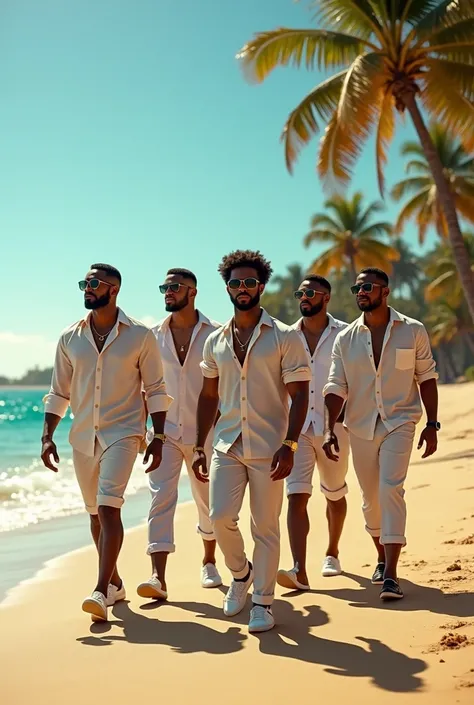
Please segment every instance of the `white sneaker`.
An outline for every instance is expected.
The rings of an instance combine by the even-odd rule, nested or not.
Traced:
[[[137,594],[141,597],[152,599],[165,600],[168,598],[168,592],[162,589],[162,585],[160,581],[156,576],[152,576],[150,579],[140,584],[137,588]]]
[[[201,586],[204,588],[214,588],[222,585],[222,579],[215,565],[211,563],[207,563],[202,567],[201,572]]]
[[[297,578],[298,568],[297,566],[289,570],[279,570],[277,574],[277,583],[281,586],[290,589],[295,590],[306,591],[310,589],[309,585],[301,583]]]
[[[249,631],[251,633],[265,632],[271,630],[275,625],[275,621],[271,610],[259,605],[254,605],[250,612]]]
[[[82,604],[82,609],[83,611],[92,615],[94,621],[107,621],[108,617],[107,602],[107,597],[98,591],[94,591],[91,596],[85,599]]]
[[[115,603],[125,599],[126,597],[126,593],[125,588],[123,582],[120,588],[117,588],[114,584],[109,584],[107,594],[107,606],[113,606]]]
[[[231,617],[236,615],[241,612],[245,605],[248,591],[253,582],[254,576],[253,569],[250,567],[250,574],[247,581],[240,581],[232,580],[230,587],[224,599],[223,609],[225,616]]]
[[[332,556],[326,556],[323,562],[322,567],[322,576],[327,577],[337,576],[342,574],[342,568],[339,559]]]

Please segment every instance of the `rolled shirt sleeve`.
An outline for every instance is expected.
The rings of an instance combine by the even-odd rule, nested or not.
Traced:
[[[200,364],[203,376],[209,378],[215,378],[219,377],[219,371],[214,357],[212,353],[212,336],[209,336],[205,343],[203,350],[203,358]]]
[[[436,371],[436,365],[432,353],[429,337],[425,327],[421,323],[417,328],[415,344],[416,342],[415,359],[415,379],[419,386],[424,382],[430,379],[438,379],[438,374]]]
[[[51,413],[63,418],[66,414],[70,401],[70,394],[73,369],[67,353],[64,339],[62,335],[57,346],[51,385],[49,393],[44,398],[44,409],[46,413]]]
[[[297,331],[291,329],[283,336],[283,340],[281,346],[282,358],[281,362],[282,370],[282,379],[285,385],[294,382],[311,381],[312,377],[312,373],[308,363],[307,353]]]
[[[169,408],[173,400],[167,393],[164,380],[162,362],[157,340],[151,329],[146,335],[139,358],[139,368],[142,381],[142,387],[145,393],[148,412],[151,414],[161,412],[166,412]]]
[[[330,394],[334,394],[346,400],[348,395],[348,385],[341,353],[340,340],[338,335],[334,342],[331,358],[331,364],[327,382],[323,389],[323,396]]]

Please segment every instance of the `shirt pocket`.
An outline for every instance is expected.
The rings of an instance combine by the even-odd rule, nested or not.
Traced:
[[[401,370],[407,370],[414,369],[415,353],[414,349],[412,348],[403,349],[397,348],[396,351],[395,365],[396,369]]]

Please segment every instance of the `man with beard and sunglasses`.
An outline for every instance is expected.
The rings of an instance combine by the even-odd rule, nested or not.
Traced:
[[[121,515],[124,495],[144,434],[146,418],[142,394],[143,388],[155,435],[145,451],[144,464],[153,459],[145,472],[153,472],[161,463],[165,417],[171,400],[166,392],[158,344],[152,331],[143,324],[127,316],[116,304],[122,277],[117,269],[107,264],[93,264],[84,280],[79,282],[88,315],[64,331],[58,343],[50,392],[45,398],[45,415],[41,457],[45,466],[56,473],[59,456],[53,437],[56,428],[70,405],[74,417],[69,438],[73,451],[73,462],[76,475],[90,519],[91,532],[99,554],[98,582],[90,597],[84,600],[81,608],[92,616],[93,621],[107,621],[108,607],[125,598],[125,589],[116,567],[123,539]]]
[[[315,464],[318,468],[321,491],[326,498],[329,539],[326,555],[322,565],[322,575],[326,577],[338,575],[342,572],[339,556],[339,543],[347,511],[346,496],[348,490],[346,480],[348,467],[349,441],[347,432],[339,419],[335,427],[340,453],[338,464],[330,463],[322,447],[324,436],[324,402],[322,391],[328,378],[333,344],[337,335],[347,324],[331,316],[327,311],[331,295],[331,285],[325,278],[316,274],[308,274],[295,293],[295,297],[300,303],[301,318],[294,326],[304,344],[312,374],[308,411],[295,456],[293,469],[287,480],[288,509],[287,522],[291,549],[294,563],[291,569],[278,571],[277,581],[283,587],[300,590],[310,590],[306,569],[307,538],[310,528],[307,506],[312,492],[312,480]]]
[[[213,424],[219,404],[221,415],[215,427],[212,458],[210,466],[210,516],[216,538],[233,578],[224,600],[224,615],[233,617],[244,609],[249,588],[254,585],[249,632],[262,632],[271,629],[275,622],[271,611],[280,553],[280,535],[279,524],[283,495],[283,480],[291,471],[300,433],[306,417],[311,375],[304,347],[296,331],[270,316],[260,305],[260,298],[272,272],[271,264],[258,251],[238,250],[223,258],[219,270],[234,308],[234,315],[228,323],[210,335],[204,347],[202,367],[204,381],[198,404],[196,445],[193,468],[200,481],[208,481],[208,468],[205,443]],[[250,492],[251,528],[255,546],[252,563],[247,559],[241,534],[238,527],[238,518],[248,483]]]
[[[216,568],[215,550],[216,543],[209,517],[209,484],[198,481],[192,470],[193,449],[196,435],[196,415],[198,398],[202,387],[202,375],[200,367],[204,344],[210,334],[221,325],[210,320],[194,307],[197,293],[197,278],[190,270],[179,268],[169,269],[163,284],[159,288],[164,297],[166,311],[170,315],[153,329],[158,341],[163,367],[166,387],[173,400],[167,414],[165,428],[166,439],[163,450],[161,467],[148,475],[152,499],[148,522],[148,553],[151,557],[152,577],[138,586],[137,591],[141,597],[165,600],[168,596],[165,573],[168,554],[175,551],[174,536],[174,517],[178,499],[178,485],[183,462],[187,465],[193,497],[198,511],[198,523],[197,530],[203,539],[204,554],[201,572],[201,584],[205,589],[221,586],[222,580]],[[210,440],[206,445],[206,455],[209,461],[212,450]]]
[[[378,555],[378,562],[372,578],[372,584],[382,585],[380,596],[382,600],[396,600],[404,597],[398,579],[397,568],[401,549],[405,544],[406,510],[404,486],[411,455],[416,425],[422,417],[422,402],[426,412],[427,422],[419,438],[418,450],[425,444],[423,458],[431,456],[437,449],[438,416],[437,375],[428,335],[423,324],[400,313],[388,306],[389,278],[383,270],[373,267],[361,271],[352,290],[362,315],[339,334],[335,341],[329,378],[323,392],[325,396],[325,441],[323,447],[329,459],[338,461],[339,444],[334,430],[337,419],[346,399],[345,424],[349,431],[354,468],[362,491],[366,529],[373,539]]]

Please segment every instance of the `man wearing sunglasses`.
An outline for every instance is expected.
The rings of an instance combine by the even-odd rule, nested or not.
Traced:
[[[291,471],[301,429],[306,418],[311,374],[303,345],[296,331],[269,316],[260,305],[260,298],[272,272],[271,265],[259,252],[238,250],[223,258],[219,269],[234,309],[234,315],[228,323],[210,335],[204,347],[202,366],[204,381],[198,404],[196,445],[193,468],[198,478],[207,483],[208,468],[205,444],[215,418],[219,403],[221,415],[215,427],[212,458],[210,468],[210,515],[215,535],[233,579],[224,600],[224,615],[233,617],[244,609],[249,588],[254,583],[253,604],[250,616],[249,632],[264,632],[275,626],[271,608],[273,600],[280,552],[279,520],[283,496],[283,480]],[[246,557],[243,540],[237,523],[247,484],[250,490],[251,526],[255,546],[252,565]]]
[[[294,562],[292,570],[279,570],[277,579],[279,584],[290,589],[309,590],[309,583],[306,570],[307,537],[310,529],[307,507],[312,491],[312,480],[315,464],[318,468],[321,492],[326,496],[329,536],[328,548],[322,567],[322,575],[326,577],[338,575],[342,572],[339,556],[339,542],[347,512],[346,497],[347,491],[346,476],[348,467],[349,445],[348,433],[339,421],[335,428],[340,454],[337,464],[330,463],[322,447],[324,438],[324,402],[322,391],[328,378],[333,344],[337,335],[347,324],[332,317],[327,311],[331,295],[331,285],[324,277],[314,274],[309,274],[295,293],[295,297],[300,303],[301,318],[294,326],[305,347],[312,373],[308,411],[295,455],[294,466],[287,480],[288,510],[287,520],[290,543]]]
[[[159,288],[164,297],[165,308],[170,315],[154,328],[162,359],[166,387],[173,400],[167,414],[165,427],[166,441],[164,445],[162,463],[158,469],[148,475],[152,499],[148,523],[148,550],[152,564],[152,577],[138,586],[137,591],[141,597],[162,600],[168,597],[165,573],[168,554],[175,551],[174,536],[174,517],[178,499],[178,485],[183,462],[187,465],[192,492],[198,511],[198,523],[197,530],[203,539],[204,555],[201,572],[201,585],[207,589],[221,586],[222,580],[216,568],[215,551],[216,543],[209,517],[209,485],[198,481],[192,470],[193,447],[196,435],[196,415],[198,398],[202,385],[201,363],[204,344],[208,336],[221,325],[210,320],[194,307],[198,288],[196,276],[190,270],[175,268],[169,270],[164,282]],[[207,459],[211,454],[210,441],[206,446]]]
[[[380,596],[382,600],[396,600],[404,597],[398,581],[397,567],[401,549],[405,545],[406,507],[404,497],[404,486],[414,439],[416,425],[422,416],[422,401],[428,420],[420,436],[418,450],[425,444],[423,459],[431,455],[437,450],[437,433],[440,427],[437,419],[438,403],[435,365],[428,336],[423,324],[400,313],[388,306],[389,280],[386,273],[376,268],[366,268],[361,271],[352,290],[362,315],[338,335],[335,341],[329,378],[323,392],[325,396],[325,441],[323,447],[329,459],[337,462],[339,449],[334,429],[341,409],[346,399],[345,424],[349,431],[354,466],[362,491],[366,529],[373,539],[378,555],[378,562],[372,577],[372,584],[382,585]]]
[[[75,472],[90,519],[92,536],[99,553],[98,581],[92,595],[84,600],[82,610],[91,614],[94,621],[107,621],[108,607],[125,598],[125,589],[117,569],[117,562],[123,539],[121,512],[124,494],[143,438],[146,420],[142,394],[144,388],[148,409],[153,419],[154,435],[145,453],[144,464],[153,459],[146,472],[154,471],[161,463],[165,416],[171,400],[166,393],[159,350],[155,336],[149,328],[129,317],[116,305],[121,283],[121,276],[117,269],[107,264],[93,264],[79,287],[84,294],[84,303],[89,312],[87,316],[68,328],[61,336],[58,344],[50,392],[45,399],[45,417],[41,455],[44,465],[56,473],[58,469],[52,462],[59,463],[58,451],[53,439],[54,432],[69,405],[74,416],[70,434]]]

